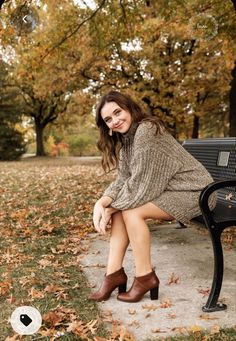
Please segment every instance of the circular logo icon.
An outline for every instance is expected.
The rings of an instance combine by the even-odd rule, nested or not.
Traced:
[[[39,16],[36,10],[33,8],[26,5],[21,5],[23,6],[18,6],[13,13],[11,17],[10,21],[14,28],[17,30],[18,34],[26,34],[31,32],[36,28],[39,23]]]
[[[206,14],[200,14],[195,16],[190,19],[190,28],[191,34],[194,38],[202,40],[210,40],[216,36],[218,32],[218,24],[216,20],[212,15]]]
[[[11,325],[14,331],[21,335],[31,335],[37,332],[41,326],[42,324],[42,318],[40,313],[36,308],[29,306],[22,306],[15,309],[12,314],[10,320]]]

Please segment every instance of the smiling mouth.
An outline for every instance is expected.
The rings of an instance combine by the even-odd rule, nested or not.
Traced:
[[[115,127],[115,129],[116,129],[120,128],[123,124],[122,122],[119,126]]]

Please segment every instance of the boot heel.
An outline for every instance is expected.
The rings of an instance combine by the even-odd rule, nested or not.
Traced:
[[[127,282],[123,284],[118,286],[118,290],[119,294],[125,292],[126,292],[126,290]]]
[[[150,290],[150,296],[151,300],[155,300],[159,298],[158,297],[159,287],[158,286]]]

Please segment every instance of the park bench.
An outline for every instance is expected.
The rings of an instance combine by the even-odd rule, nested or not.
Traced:
[[[214,182],[210,184],[202,190],[199,200],[199,204],[201,209],[202,215],[193,219],[192,222],[208,228],[212,242],[214,254],[214,272],[211,290],[206,304],[202,308],[204,312],[210,312],[227,309],[226,305],[222,303],[218,303],[218,299],[220,294],[223,279],[224,263],[223,253],[221,241],[221,235],[224,229],[228,227],[236,227],[236,137],[230,138],[221,138],[193,139],[187,140],[183,142],[183,147],[200,162],[205,166],[213,178]],[[217,203],[215,209],[211,212],[208,206],[208,197],[215,191],[217,191]]]

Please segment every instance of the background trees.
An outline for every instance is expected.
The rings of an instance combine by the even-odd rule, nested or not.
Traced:
[[[232,76],[235,72],[235,39],[236,25],[233,3],[229,0],[224,2],[218,1],[189,0],[182,3],[177,0],[167,1],[146,1],[142,0],[117,2],[108,0],[96,1],[96,8],[78,5],[78,1],[66,0],[19,1],[14,4],[7,2],[2,6],[2,20],[1,39],[2,51],[9,55],[4,60],[12,67],[11,78],[5,91],[15,91],[17,95],[12,103],[23,114],[32,118],[35,128],[37,147],[37,155],[45,155],[44,144],[49,134],[54,134],[57,141],[66,137],[68,141],[74,140],[68,136],[78,128],[87,117],[90,128],[86,131],[93,131],[94,127],[90,118],[98,97],[112,87],[129,93],[137,99],[144,109],[164,120],[177,138],[234,135],[236,130],[234,94],[235,90],[235,83]],[[19,7],[24,13],[24,17],[16,16]],[[81,122],[79,116],[86,118]]]
[[[20,125],[21,121],[21,116],[16,106],[12,104],[16,95],[16,93],[13,88],[12,91],[4,91],[4,84],[6,83],[8,75],[7,66],[2,62],[0,65],[0,83],[1,89],[0,102],[0,144],[0,160],[15,160],[19,158],[25,151],[25,143],[24,139],[23,130]]]

